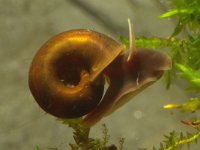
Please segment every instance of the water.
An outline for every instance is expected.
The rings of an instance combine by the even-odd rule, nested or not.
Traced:
[[[108,0],[110,1],[87,0],[83,1],[91,8],[95,8],[96,14],[91,14],[83,9],[84,7],[74,5],[70,1],[40,0],[29,1],[25,0],[17,1],[0,0],[1,21],[0,26],[0,77],[0,117],[1,121],[0,126],[0,149],[5,150],[18,150],[36,149],[37,145],[41,147],[57,147],[61,150],[69,149],[69,142],[73,143],[72,130],[67,126],[62,124],[53,117],[45,113],[37,104],[34,100],[28,88],[28,72],[31,61],[36,52],[43,43],[52,36],[60,32],[76,28],[83,28],[95,30],[110,35],[116,39],[123,33],[128,33],[127,18],[133,18],[136,36],[168,36],[171,32],[173,28],[173,22],[162,21],[157,17],[164,11],[156,1],[141,0],[140,8],[131,9],[124,0]],[[130,149],[135,149],[138,147],[148,147],[150,150],[153,145],[158,145],[163,138],[163,134],[166,134],[173,130],[183,131],[188,129],[178,121],[185,116],[175,110],[173,116],[169,111],[163,110],[162,106],[175,100],[181,102],[189,97],[179,85],[173,85],[172,89],[168,91],[165,90],[163,80],[160,81],[147,89],[142,93],[137,96],[130,102],[108,117],[105,118],[92,129],[91,134],[92,137],[101,137],[102,129],[100,124],[106,123],[111,138],[110,144],[117,144],[120,138],[125,138],[125,148]],[[100,19],[97,17],[102,14],[106,14],[108,20]],[[120,27],[121,30],[114,32],[110,28]],[[198,145],[192,149],[198,149]]]

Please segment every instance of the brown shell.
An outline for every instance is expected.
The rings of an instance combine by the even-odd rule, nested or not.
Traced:
[[[51,114],[57,117],[64,118],[71,118],[83,116],[95,108],[95,107],[100,101],[102,97],[104,89],[104,77],[102,76],[102,72],[120,53],[124,52],[124,47],[120,44],[108,37],[103,34],[96,32],[88,30],[71,30],[57,35],[45,43],[40,49],[35,56],[33,60],[30,68],[29,77],[29,86],[32,93],[35,99],[42,109]]]

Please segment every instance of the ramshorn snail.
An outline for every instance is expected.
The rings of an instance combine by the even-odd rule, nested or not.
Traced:
[[[138,93],[161,77],[164,71],[170,69],[171,65],[171,62],[168,56],[160,52],[147,49],[136,49],[134,43],[134,37],[131,28],[130,22],[129,21],[130,37],[130,49],[126,50],[124,45],[117,42],[105,35],[94,31],[84,29],[67,31],[53,37],[44,44],[37,53],[32,62],[29,74],[29,86],[32,93],[39,106],[48,113],[60,118],[74,118],[84,116],[83,122],[85,125],[92,126],[102,118],[114,111],[125,103]],[[104,88],[105,82],[108,82],[108,87],[104,95]]]

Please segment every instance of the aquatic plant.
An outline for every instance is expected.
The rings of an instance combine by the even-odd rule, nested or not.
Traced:
[[[167,104],[163,107],[166,109],[176,109],[187,112],[196,113],[199,108],[200,110],[200,97],[197,95],[200,91],[200,71],[199,73],[200,65],[200,0],[168,0],[167,3],[169,7],[169,11],[159,16],[161,19],[166,18],[177,18],[177,24],[173,32],[170,36],[166,38],[152,37],[140,37],[135,40],[136,47],[150,48],[155,49],[167,49],[168,53],[172,60],[172,69],[165,73],[166,84],[166,88],[169,89],[171,84],[175,79],[179,78],[187,82],[188,87],[186,92],[193,93],[193,97],[186,101],[182,104]],[[70,145],[71,149],[74,150],[123,150],[124,139],[121,139],[118,144],[114,145],[108,145],[109,138],[107,126],[103,124],[103,137],[98,139],[94,139],[89,136],[90,128],[85,126],[81,124],[81,118],[77,119],[66,119],[58,120],[74,129],[73,136],[75,143]],[[193,133],[185,131],[179,133],[175,131],[171,131],[168,135],[164,135],[164,140],[161,142],[159,147],[155,146],[151,149],[156,150],[174,150],[181,149],[185,144],[189,146],[192,143],[196,143],[200,137],[200,133],[199,129],[200,125],[200,118],[196,118],[195,120],[188,118],[188,120],[181,120],[183,124],[189,127],[194,128],[195,132]],[[128,46],[129,42],[128,38],[120,35],[120,41]],[[37,146],[36,150],[59,150],[56,148],[52,148],[42,149]],[[144,150],[148,148],[138,148],[141,150]],[[180,120],[176,120],[179,122]]]

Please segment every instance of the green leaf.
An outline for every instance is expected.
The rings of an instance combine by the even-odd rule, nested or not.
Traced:
[[[190,112],[194,112],[198,109],[200,109],[200,99],[198,98],[191,98],[189,101],[183,104],[182,103],[182,108],[180,108],[184,111]]]
[[[176,64],[177,68],[181,71],[180,74],[181,77],[189,81],[192,85],[192,87],[193,85],[195,89],[196,88],[200,90],[200,72],[196,71],[193,69],[189,67],[187,67],[181,64]]]
[[[166,89],[169,89],[172,81],[172,72],[173,71],[169,70],[167,71],[166,71],[164,75],[166,83]]]
[[[194,11],[191,9],[175,9],[171,10],[161,15],[160,14],[160,18],[166,18],[173,17],[179,15],[183,15],[192,13]]]
[[[168,104],[164,106],[164,108],[171,109],[180,109],[181,111],[188,112],[192,112],[192,113],[199,109],[200,109],[200,99],[198,98],[190,98],[188,101],[182,104]]]
[[[195,78],[191,80],[191,83],[195,85],[199,88],[200,88],[200,78]]]
[[[178,10],[176,9],[169,11],[161,15],[160,14],[160,18],[167,18],[172,17],[178,14]]]
[[[180,33],[185,25],[186,24],[181,21],[179,21],[176,26],[171,36],[172,37],[173,37]]]

